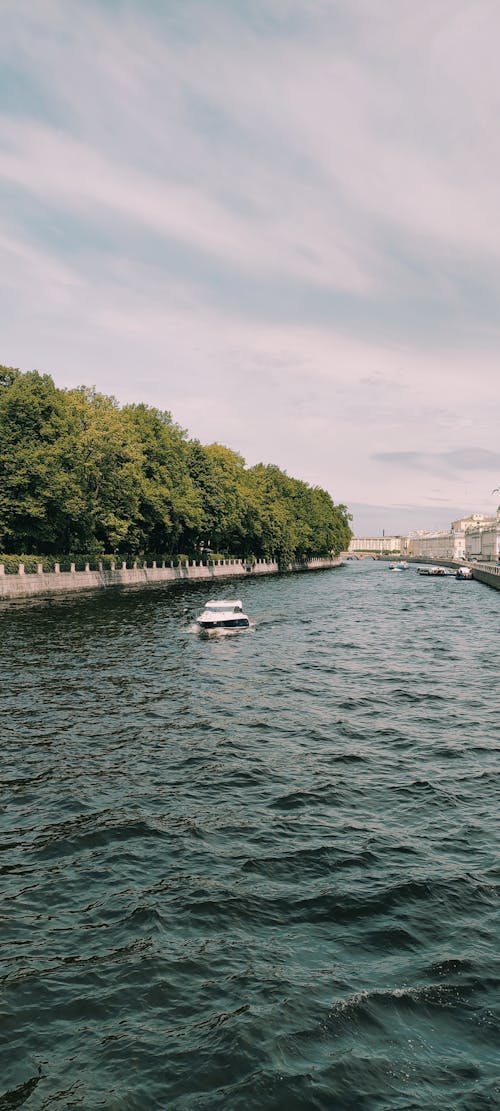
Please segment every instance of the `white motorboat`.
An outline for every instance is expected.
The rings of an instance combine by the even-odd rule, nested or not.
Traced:
[[[458,567],[458,569],[456,572],[456,579],[461,580],[472,580],[473,576],[472,569],[468,566]]]
[[[221,629],[242,629],[250,627],[250,621],[248,617],[243,611],[241,600],[220,600],[206,603],[203,611],[196,619],[196,623],[201,630],[206,631]]]
[[[409,563],[405,560],[395,563],[389,563],[389,569],[393,571],[403,571],[409,569]]]

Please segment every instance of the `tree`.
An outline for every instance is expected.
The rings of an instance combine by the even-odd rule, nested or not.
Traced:
[[[196,440],[189,443],[188,464],[191,477],[200,497],[203,508],[201,531],[191,537],[195,548],[210,547],[215,551],[240,551],[243,540],[244,494],[244,478],[245,466],[243,458],[237,453],[228,448],[216,443],[204,447]]]
[[[141,445],[142,456],[139,477],[139,523],[137,531],[141,547],[154,551],[172,555],[182,550],[187,536],[200,532],[203,522],[202,498],[191,477],[188,464],[189,451],[185,432],[172,421],[171,414],[142,404],[127,406],[124,412],[130,422]]]
[[[45,551],[64,550],[69,538],[69,519],[81,511],[81,499],[72,463],[73,448],[69,416],[62,391],[57,390],[51,378],[35,371],[25,374],[11,368],[0,368],[0,540],[4,550]]]
[[[245,557],[276,558],[283,567],[296,560],[346,549],[351,534],[346,506],[335,506],[327,491],[290,477],[276,466],[260,464],[247,470],[242,456],[217,442],[204,447],[198,440],[190,440],[169,413],[141,404],[120,407],[115,399],[85,386],[70,390],[57,389],[51,377],[34,371],[23,374],[16,368],[0,367],[0,543],[5,552],[54,553],[100,550],[134,553],[142,550],[173,555],[181,551],[198,556],[203,547]]]
[[[126,412],[120,409],[115,399],[85,387],[64,392],[69,412],[73,450],[72,467],[81,497],[79,512],[72,517],[70,531],[74,542],[82,548],[98,546],[107,551],[134,549],[140,517],[139,483],[143,455],[140,440]]]

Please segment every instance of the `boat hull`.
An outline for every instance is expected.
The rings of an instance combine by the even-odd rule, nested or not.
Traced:
[[[236,618],[234,619],[206,621],[199,620],[197,624],[200,629],[209,631],[216,629],[241,629],[251,627],[248,618]]]

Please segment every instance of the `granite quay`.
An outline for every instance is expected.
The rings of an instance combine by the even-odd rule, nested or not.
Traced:
[[[88,563],[84,571],[75,571],[75,565],[71,564],[70,570],[61,572],[57,563],[53,572],[44,572],[43,565],[39,563],[37,574],[26,574],[24,565],[20,564],[17,574],[5,574],[5,566],[0,563],[0,599],[8,599],[42,595],[58,594],[71,591],[94,590],[132,586],[137,587],[166,583],[209,581],[274,574],[284,571],[301,572],[326,569],[341,566],[342,558],[326,558],[316,557],[306,562],[289,564],[285,569],[275,561],[257,560],[251,563],[241,559],[213,561],[207,564],[194,561],[184,561],[177,566],[173,563],[157,565],[154,561],[150,564],[136,562],[130,567],[124,562],[118,567],[114,564],[108,569],[101,564],[93,571]]]

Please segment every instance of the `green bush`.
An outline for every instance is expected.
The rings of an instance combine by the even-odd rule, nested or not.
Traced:
[[[17,574],[21,563],[25,566],[25,574],[36,574],[41,563],[44,573],[53,572],[57,563],[61,572],[69,572],[73,563],[77,572],[84,572],[87,562],[91,570],[98,570],[100,564],[106,570],[110,570],[113,562],[117,570],[121,569],[122,562],[126,561],[127,568],[131,569],[135,561],[140,569],[146,564],[150,568],[153,562],[161,569],[163,561],[168,568],[171,561],[175,567],[187,564],[191,564],[194,558],[200,563],[200,554],[195,556],[182,553],[176,556],[166,555],[156,552],[128,554],[94,553],[54,555],[40,554],[0,554],[0,564],[4,564],[5,574]],[[238,557],[214,551],[210,556],[210,560],[205,557],[202,562],[206,565]],[[255,564],[255,556],[251,554],[245,562]]]
[[[174,557],[168,557],[154,553],[149,553],[138,555],[95,553],[89,554],[51,555],[0,554],[0,564],[4,564],[5,574],[18,574],[19,564],[24,564],[25,574],[36,574],[38,570],[38,565],[42,564],[44,572],[53,572],[57,562],[61,572],[69,572],[73,563],[76,571],[84,571],[87,562],[91,570],[97,570],[100,563],[106,571],[111,569],[111,564],[115,564],[116,569],[121,569],[122,562],[126,561],[129,570],[136,561],[139,568],[146,563],[149,568],[154,560],[160,568],[164,560],[169,567],[171,558],[175,566],[179,566],[180,562],[189,561],[189,557],[185,555]]]
[[[37,573],[37,563],[42,561],[36,558],[38,557],[21,555],[17,556],[13,555],[7,555],[3,556],[0,556],[0,562],[4,564],[5,574],[18,574],[19,564],[24,564],[26,573]]]
[[[73,562],[76,571],[84,571],[86,563],[89,563],[91,569],[97,569],[99,559],[108,560],[108,566],[114,558],[113,556],[99,557],[84,555],[28,555],[22,554],[18,555],[0,553],[0,564],[4,564],[5,574],[17,574],[21,563],[25,566],[25,574],[36,574],[41,563],[44,572],[53,572],[58,562],[61,572],[69,572]]]

